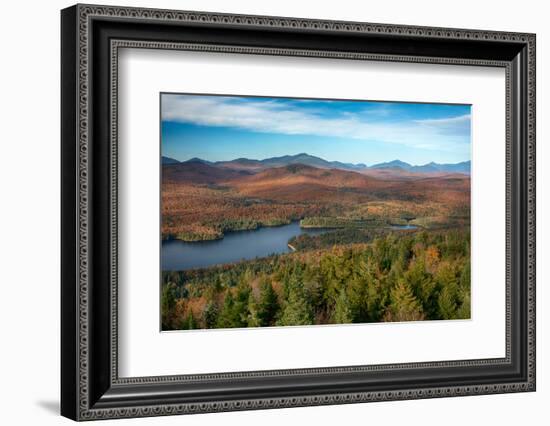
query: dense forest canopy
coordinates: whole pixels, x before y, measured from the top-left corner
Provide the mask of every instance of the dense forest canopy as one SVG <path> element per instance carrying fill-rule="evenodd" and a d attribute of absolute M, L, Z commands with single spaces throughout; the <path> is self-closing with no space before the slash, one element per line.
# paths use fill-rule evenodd
<path fill-rule="evenodd" d="M 293 253 L 196 270 L 164 272 L 162 288 L 162 330 L 206 328 L 220 328 L 330 324 L 470 318 L 470 228 L 432 231 L 392 232 L 368 235 L 366 243 L 348 242 L 349 235 L 342 234 L 343 244 L 328 234 L 310 237 L 303 249 Z"/>

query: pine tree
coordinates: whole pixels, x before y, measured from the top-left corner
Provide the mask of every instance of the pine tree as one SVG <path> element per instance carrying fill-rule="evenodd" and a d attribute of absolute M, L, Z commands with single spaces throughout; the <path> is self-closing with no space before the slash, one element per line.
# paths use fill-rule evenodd
<path fill-rule="evenodd" d="M 242 282 L 240 283 L 235 290 L 235 296 L 231 290 L 226 291 L 223 305 L 218 315 L 217 322 L 217 328 L 232 328 L 245 327 L 248 325 L 249 313 L 249 308 L 248 308 L 251 289 L 249 285 Z"/>
<path fill-rule="evenodd" d="M 303 283 L 294 281 L 289 289 L 289 295 L 283 310 L 281 317 L 278 322 L 278 325 L 284 326 L 297 325 L 306 325 L 313 324 L 313 320 L 314 316 L 304 288 Z"/>
<path fill-rule="evenodd" d="M 439 313 L 438 317 L 441 319 L 454 319 L 456 316 L 456 311 L 458 307 L 458 288 L 456 276 L 453 267 L 448 263 L 442 263 L 436 275 L 436 279 L 440 290 L 438 298 L 438 307 Z"/>
<path fill-rule="evenodd" d="M 424 317 L 421 306 L 417 299 L 414 296 L 410 287 L 405 280 L 400 279 L 390 293 L 390 305 L 389 305 L 384 318 L 385 321 L 416 321 L 424 319 Z"/>
<path fill-rule="evenodd" d="M 236 289 L 235 301 L 233 309 L 234 327 L 245 327 L 247 326 L 250 314 L 249 307 L 249 301 L 251 293 L 251 288 L 249 284 L 250 280 L 246 279 L 239 284 Z"/>
<path fill-rule="evenodd" d="M 442 289 L 439 294 L 438 300 L 439 314 L 439 319 L 455 319 L 457 312 L 457 302 L 456 304 L 457 290 L 456 285 L 449 284 Z"/>
<path fill-rule="evenodd" d="M 203 320 L 206 328 L 215 328 L 218 320 L 219 311 L 217 305 L 213 301 L 209 301 L 206 305 L 203 312 Z"/>
<path fill-rule="evenodd" d="M 217 324 L 218 328 L 230 328 L 237 327 L 238 322 L 235 316 L 235 312 L 234 308 L 235 304 L 232 294 L 229 290 L 225 296 L 223 306 L 218 316 Z"/>
<path fill-rule="evenodd" d="M 336 324 L 344 324 L 352 322 L 352 313 L 350 307 L 350 303 L 344 288 L 342 288 L 336 302 L 334 310 L 333 321 Z"/>
<path fill-rule="evenodd" d="M 256 309 L 256 316 L 258 320 L 259 326 L 267 326 L 275 324 L 276 317 L 280 308 L 277 295 L 273 288 L 272 284 L 269 281 L 265 280 L 260 283 L 260 294 Z"/>
<path fill-rule="evenodd" d="M 364 277 L 355 277 L 349 284 L 347 294 L 352 322 L 356 322 L 359 323 L 368 321 L 369 312 L 368 305 L 369 301 L 368 294 L 368 278 Z"/>
<path fill-rule="evenodd" d="M 415 297 L 421 302 L 423 311 L 428 319 L 436 319 L 438 314 L 436 283 L 430 273 L 426 269 L 426 263 L 424 257 L 420 255 L 420 257 L 411 262 L 408 270 L 405 274 L 404 277 L 411 289 Z"/>

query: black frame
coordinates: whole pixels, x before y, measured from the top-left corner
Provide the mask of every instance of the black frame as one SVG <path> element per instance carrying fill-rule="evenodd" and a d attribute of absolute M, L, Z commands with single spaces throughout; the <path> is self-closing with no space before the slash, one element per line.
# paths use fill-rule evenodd
<path fill-rule="evenodd" d="M 61 414 L 75 420 L 145 416 L 405 399 L 526 391 L 535 391 L 535 35 L 527 34 L 330 21 L 81 5 L 63 9 L 61 16 L 62 181 L 61 386 Z M 476 360 L 372 366 L 352 366 L 186 376 L 119 378 L 117 369 L 116 206 L 117 199 L 116 126 L 117 49 L 124 47 L 229 51 L 235 53 L 329 57 L 356 60 L 372 60 L 494 66 L 505 68 L 507 77 L 507 322 L 507 356 L 501 359 Z"/>

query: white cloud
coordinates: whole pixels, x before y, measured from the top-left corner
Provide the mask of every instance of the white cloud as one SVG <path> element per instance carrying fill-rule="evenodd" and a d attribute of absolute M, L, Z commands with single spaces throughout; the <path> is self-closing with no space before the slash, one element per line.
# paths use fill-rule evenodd
<path fill-rule="evenodd" d="M 329 137 L 341 137 L 360 140 L 400 144 L 417 148 L 428 149 L 452 150 L 469 142 L 469 129 L 470 115 L 440 119 L 420 120 L 391 120 L 391 113 L 384 111 L 384 121 L 376 110 L 359 113 L 347 111 L 332 117 L 314 108 L 297 108 L 295 102 L 276 99 L 268 101 L 261 101 L 250 98 L 192 96 L 180 95 L 163 95 L 162 100 L 162 120 L 208 126 L 229 127 L 259 132 L 293 135 L 313 135 Z"/>
<path fill-rule="evenodd" d="M 443 134 L 469 134 L 470 128 L 471 114 L 466 114 L 461 116 L 453 117 L 436 119 L 432 119 L 416 120 L 415 122 L 422 126 L 426 126 L 432 128 L 437 129 L 437 131 Z"/>

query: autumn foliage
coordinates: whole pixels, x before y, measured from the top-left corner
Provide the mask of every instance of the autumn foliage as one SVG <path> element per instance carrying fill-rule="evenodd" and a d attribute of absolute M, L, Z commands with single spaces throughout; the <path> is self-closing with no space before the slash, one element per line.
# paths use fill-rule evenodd
<path fill-rule="evenodd" d="M 332 169 L 324 169 L 298 164 L 259 170 L 216 167 L 201 163 L 180 163 L 163 166 L 162 193 L 162 237 L 192 242 L 223 238 L 227 232 L 279 225 L 299 220 L 302 227 L 332 228 L 330 232 L 319 235 L 301 235 L 289 241 L 296 252 L 236 263 L 183 271 L 164 271 L 162 279 L 162 329 L 226 328 L 455 319 L 470 319 L 470 179 L 469 175 L 445 174 L 432 175 L 380 172 L 364 173 Z M 416 225 L 414 230 L 397 232 L 391 225 Z"/>

